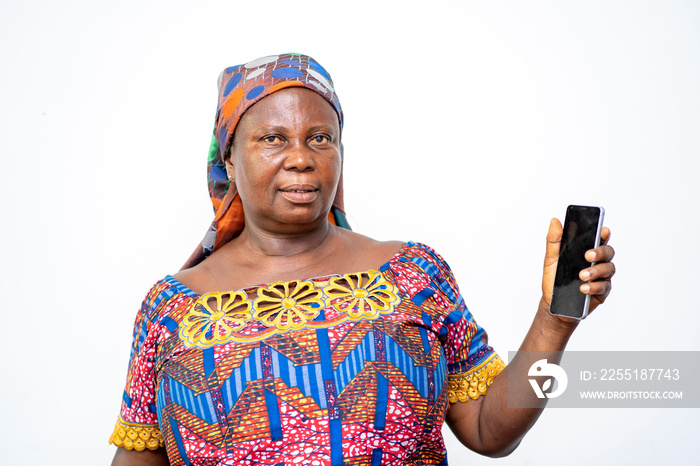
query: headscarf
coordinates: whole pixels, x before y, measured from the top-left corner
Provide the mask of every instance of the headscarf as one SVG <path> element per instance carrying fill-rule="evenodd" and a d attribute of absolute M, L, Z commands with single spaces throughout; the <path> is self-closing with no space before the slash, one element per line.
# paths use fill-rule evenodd
<path fill-rule="evenodd" d="M 274 92 L 291 87 L 302 87 L 316 92 L 326 99 L 337 113 L 341 131 L 343 126 L 343 113 L 330 76 L 320 64 L 310 57 L 302 54 L 289 53 L 263 57 L 244 64 L 226 68 L 218 78 L 219 91 L 215 126 L 208 154 L 207 171 L 209 195 L 213 205 L 215 216 L 203 240 L 181 269 L 186 269 L 198 264 L 214 251 L 241 233 L 244 226 L 244 216 L 242 204 L 235 185 L 229 182 L 224 162 L 230 151 L 235 129 L 245 111 L 257 102 Z M 342 170 L 329 218 L 336 225 L 350 229 L 344 214 Z"/>

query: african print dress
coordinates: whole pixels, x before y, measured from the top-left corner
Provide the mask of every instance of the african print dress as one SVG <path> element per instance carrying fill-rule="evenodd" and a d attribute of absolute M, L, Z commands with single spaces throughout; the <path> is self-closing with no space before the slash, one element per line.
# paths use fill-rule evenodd
<path fill-rule="evenodd" d="M 172 465 L 446 465 L 447 459 L 441 429 L 449 402 L 464 401 L 482 396 L 505 365 L 488 344 L 485 331 L 474 322 L 464 303 L 448 265 L 431 248 L 410 242 L 378 270 L 287 282 L 278 282 L 240 290 L 197 295 L 169 275 L 150 290 L 136 319 L 130 365 L 119 419 L 109 442 L 132 450 L 165 446 Z"/>

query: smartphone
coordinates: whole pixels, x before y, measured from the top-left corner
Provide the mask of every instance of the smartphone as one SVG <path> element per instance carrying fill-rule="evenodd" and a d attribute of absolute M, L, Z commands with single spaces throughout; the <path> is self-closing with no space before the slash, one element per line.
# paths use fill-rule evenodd
<path fill-rule="evenodd" d="M 604 214 L 603 207 L 570 205 L 567 209 L 560 248 L 550 308 L 552 314 L 578 319 L 583 319 L 587 316 L 591 297 L 580 292 L 580 286 L 584 283 L 579 277 L 580 271 L 593 265 L 585 259 L 585 252 L 599 246 Z"/>

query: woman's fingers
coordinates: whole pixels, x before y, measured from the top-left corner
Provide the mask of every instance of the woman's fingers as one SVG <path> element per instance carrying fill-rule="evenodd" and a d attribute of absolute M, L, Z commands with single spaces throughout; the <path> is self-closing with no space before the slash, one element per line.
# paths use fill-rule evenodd
<path fill-rule="evenodd" d="M 580 290 L 583 294 L 595 296 L 602 298 L 601 301 L 608 296 L 611 290 L 612 286 L 610 280 L 601 280 L 581 285 Z"/>
<path fill-rule="evenodd" d="M 607 245 L 604 245 L 597 248 L 589 250 L 585 253 L 585 257 L 587 261 L 592 262 L 606 262 L 610 261 L 614 258 L 615 252 L 611 246 Z"/>
<path fill-rule="evenodd" d="M 616 271 L 615 265 L 612 261 L 615 255 L 614 249 L 608 245 L 611 233 L 606 226 L 601 232 L 601 246 L 586 252 L 585 257 L 587 261 L 596 264 L 581 271 L 579 277 L 584 281 L 588 282 L 581 285 L 580 290 L 584 294 L 591 296 L 590 307 L 589 313 L 591 312 L 606 300 L 611 291 L 612 287 L 611 279 L 614 275 Z"/>
<path fill-rule="evenodd" d="M 610 279 L 614 275 L 616 270 L 614 263 L 610 262 L 603 262 L 595 265 L 586 269 L 582 270 L 579 275 L 580 279 L 584 281 L 590 281 L 602 279 Z"/>

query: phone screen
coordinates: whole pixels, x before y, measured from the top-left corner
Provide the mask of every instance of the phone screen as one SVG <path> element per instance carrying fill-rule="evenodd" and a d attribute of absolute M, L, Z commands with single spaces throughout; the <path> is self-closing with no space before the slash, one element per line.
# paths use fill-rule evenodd
<path fill-rule="evenodd" d="M 592 265 L 585 258 L 585 252 L 598 246 L 600 242 L 600 234 L 604 212 L 601 207 L 580 206 L 570 205 L 567 210 L 560 249 L 550 309 L 552 314 L 581 319 L 587 315 L 590 297 L 580 292 L 580 286 L 584 283 L 579 277 L 580 271 Z"/>

